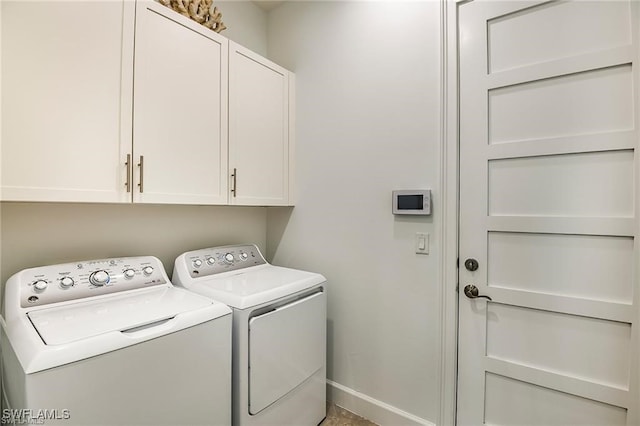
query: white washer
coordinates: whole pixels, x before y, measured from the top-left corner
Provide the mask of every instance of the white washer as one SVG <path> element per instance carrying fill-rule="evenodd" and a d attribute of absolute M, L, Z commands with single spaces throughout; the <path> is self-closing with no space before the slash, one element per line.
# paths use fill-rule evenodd
<path fill-rule="evenodd" d="M 169 425 L 188 424 L 229 425 L 231 421 L 231 310 L 225 305 L 172 286 L 160 261 L 156 257 L 146 256 L 88 261 L 26 269 L 12 276 L 6 284 L 2 320 L 2 382 L 7 410 L 3 411 L 3 423 L 85 425 L 99 424 L 108 425 Z"/>
<path fill-rule="evenodd" d="M 255 245 L 242 245 L 211 248 L 187 252 L 177 257 L 172 279 L 175 284 L 229 305 L 233 310 L 233 424 L 238 426 L 263 425 L 285 425 L 308 426 L 319 424 L 326 416 L 326 297 L 325 278 L 319 274 L 269 265 Z"/>

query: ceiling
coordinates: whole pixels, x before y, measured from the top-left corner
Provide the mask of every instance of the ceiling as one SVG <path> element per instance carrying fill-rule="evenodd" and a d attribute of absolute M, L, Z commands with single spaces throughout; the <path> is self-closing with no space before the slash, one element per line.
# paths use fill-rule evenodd
<path fill-rule="evenodd" d="M 269 11 L 277 7 L 283 3 L 285 2 L 281 0 L 280 1 L 262 0 L 253 0 L 253 4 L 254 3 L 262 9 L 268 12 Z"/>

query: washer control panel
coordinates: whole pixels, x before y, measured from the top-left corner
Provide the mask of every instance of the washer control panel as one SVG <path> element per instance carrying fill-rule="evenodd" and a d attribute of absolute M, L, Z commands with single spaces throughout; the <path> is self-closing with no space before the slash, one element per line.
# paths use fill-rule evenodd
<path fill-rule="evenodd" d="M 23 308 L 78 299 L 165 284 L 169 282 L 161 262 L 157 258 L 149 256 L 86 261 L 32 268 L 20 272 L 20 300 Z"/>
<path fill-rule="evenodd" d="M 186 263 L 186 268 L 189 272 L 192 278 L 206 276 L 236 270 L 268 263 L 255 245 L 250 245 L 224 246 L 198 250 L 185 253 L 183 258 Z"/>

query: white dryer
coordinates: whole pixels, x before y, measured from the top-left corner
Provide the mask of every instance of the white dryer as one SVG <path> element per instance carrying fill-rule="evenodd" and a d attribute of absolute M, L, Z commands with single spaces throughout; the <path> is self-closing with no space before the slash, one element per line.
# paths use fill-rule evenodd
<path fill-rule="evenodd" d="M 267 263 L 255 245 L 241 245 L 211 248 L 187 252 L 177 257 L 172 279 L 175 284 L 229 305 L 233 310 L 233 424 L 237 426 L 268 425 L 281 426 L 285 425 L 310 426 L 319 424 L 326 416 L 326 297 L 325 278 L 319 274 L 275 266 Z"/>
<path fill-rule="evenodd" d="M 12 276 L 6 284 L 2 318 L 2 383 L 6 403 L 2 423 L 85 425 L 176 425 L 181 424 L 206 425 L 229 425 L 231 421 L 231 310 L 225 305 L 173 286 L 158 258 L 147 256 L 87 261 L 26 269 Z"/>

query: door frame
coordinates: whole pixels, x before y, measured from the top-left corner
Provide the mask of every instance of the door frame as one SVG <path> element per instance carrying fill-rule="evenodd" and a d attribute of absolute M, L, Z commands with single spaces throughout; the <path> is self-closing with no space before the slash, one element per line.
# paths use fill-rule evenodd
<path fill-rule="evenodd" d="M 458 72 L 458 6 L 473 0 L 440 0 L 441 37 L 440 72 L 440 187 L 442 195 L 439 210 L 442 220 L 441 234 L 442 252 L 439 275 L 442 281 L 441 292 L 441 323 L 440 340 L 441 348 L 440 371 L 440 402 L 439 425 L 455 425 L 456 421 L 458 324 L 458 264 L 459 242 L 458 228 L 459 216 L 459 139 Z"/>

